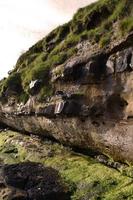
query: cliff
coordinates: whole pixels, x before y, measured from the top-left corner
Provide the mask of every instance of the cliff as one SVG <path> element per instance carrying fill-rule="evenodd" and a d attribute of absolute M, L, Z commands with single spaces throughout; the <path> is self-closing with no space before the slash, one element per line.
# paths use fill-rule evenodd
<path fill-rule="evenodd" d="M 119 161 L 128 161 L 133 162 L 133 144 L 133 136 L 132 132 L 133 128 L 133 56 L 133 2 L 129 0 L 101 0 L 97 2 L 79 10 L 70 22 L 54 30 L 47 36 L 33 46 L 19 58 L 14 69 L 10 72 L 8 77 L 0 82 L 0 91 L 1 95 L 0 100 L 0 121 L 5 124 L 13 128 L 24 132 L 28 132 L 54 138 L 64 144 L 71 146 L 88 149 L 92 149 L 110 156 Z"/>

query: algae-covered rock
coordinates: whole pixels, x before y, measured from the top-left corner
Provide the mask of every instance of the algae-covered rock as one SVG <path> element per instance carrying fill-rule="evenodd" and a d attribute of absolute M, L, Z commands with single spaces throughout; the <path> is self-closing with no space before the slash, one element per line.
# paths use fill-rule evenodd
<path fill-rule="evenodd" d="M 109 159 L 109 160 L 104 156 L 99 156 L 88 151 L 88 155 L 93 155 L 93 157 L 89 156 L 85 156 L 81 154 L 73 152 L 70 148 L 62 146 L 61 144 L 44 139 L 33 136 L 23 135 L 16 132 L 9 131 L 7 132 L 2 132 L 0 136 L 0 144 L 3 150 L 5 145 L 12 143 L 18 150 L 18 152 L 11 152 L 5 153 L 1 149 L 0 154 L 0 158 L 2 165 L 5 165 L 4 169 L 4 179 L 6 183 L 15 187 L 17 182 L 18 187 L 15 191 L 14 195 L 19 195 L 23 196 L 28 194 L 23 189 L 23 184 L 28 181 L 32 183 L 28 187 L 33 186 L 35 182 L 33 181 L 39 180 L 40 184 L 39 187 L 41 187 L 41 181 L 45 176 L 49 179 L 48 174 L 54 173 L 57 172 L 57 177 L 61 176 L 61 188 L 65 188 L 65 193 L 67 197 L 73 200 L 77 200 L 92 199 L 96 200 L 99 199 L 116 200 L 121 199 L 121 200 L 133 198 L 133 168 L 128 166 L 127 164 L 122 164 L 120 163 L 116 165 L 114 161 Z M 7 195 L 11 193 L 11 189 L 6 187 L 2 188 L 2 182 L 1 180 L 0 189 L 2 195 L 5 190 L 7 191 Z M 33 178 L 41 171 L 42 175 L 37 178 Z M 38 187 L 38 183 L 36 184 L 34 188 Z M 47 166 L 49 173 L 45 173 L 47 170 Z M 31 193 L 35 195 L 32 189 Z M 44 190 L 43 189 L 41 193 L 42 195 Z M 31 170 L 32 166 L 34 168 Z M 65 198 L 63 196 L 62 200 Z"/>

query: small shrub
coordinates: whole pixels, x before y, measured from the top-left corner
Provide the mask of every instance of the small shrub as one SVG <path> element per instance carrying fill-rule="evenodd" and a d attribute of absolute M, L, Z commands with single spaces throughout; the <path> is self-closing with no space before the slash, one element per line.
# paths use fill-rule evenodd
<path fill-rule="evenodd" d="M 75 45 L 79 42 L 80 38 L 80 36 L 78 35 L 70 34 L 67 38 L 64 44 L 65 48 L 67 48 L 71 47 Z"/>

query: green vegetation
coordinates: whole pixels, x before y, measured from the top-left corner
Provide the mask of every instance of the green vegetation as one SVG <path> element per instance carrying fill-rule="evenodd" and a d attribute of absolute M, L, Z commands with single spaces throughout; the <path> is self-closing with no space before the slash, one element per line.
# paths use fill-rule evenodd
<path fill-rule="evenodd" d="M 48 86 L 43 86 L 40 91 L 38 99 L 41 103 L 42 102 L 44 101 L 48 98 L 46 97 L 51 97 L 53 93 L 53 91 L 51 85 L 46 85 Z"/>
<path fill-rule="evenodd" d="M 108 45 L 110 41 L 111 35 L 110 34 L 106 34 L 108 35 L 104 36 L 101 38 L 99 43 L 101 48 L 102 48 Z"/>
<path fill-rule="evenodd" d="M 77 51 L 77 44 L 85 40 L 89 40 L 92 45 L 96 43 L 99 45 L 99 48 L 105 48 L 109 46 L 115 32 L 115 40 L 116 39 L 122 37 L 132 30 L 133 30 L 133 1 L 127 0 L 100 0 L 84 8 L 79 9 L 70 22 L 63 25 L 55 29 L 44 38 L 37 43 L 33 46 L 19 58 L 15 68 L 11 75 L 5 80 L 0 84 L 0 89 L 2 95 L 2 92 L 11 85 L 21 84 L 23 92 L 21 96 L 22 99 L 26 99 L 25 97 L 29 90 L 29 85 L 31 81 L 38 79 L 42 81 L 42 86 L 46 89 L 42 90 L 47 92 L 43 94 L 41 88 L 38 92 L 38 96 L 48 96 L 49 94 L 47 87 L 52 89 L 52 85 L 50 85 L 50 70 L 55 67 L 66 62 L 72 56 L 76 55 Z M 117 33 L 115 30 L 115 26 L 117 26 Z"/>
<path fill-rule="evenodd" d="M 21 78 L 19 73 L 15 73 L 11 74 L 7 79 L 5 79 L 3 86 L 5 88 L 8 86 L 12 87 L 14 85 L 19 85 L 17 86 L 21 85 Z"/>
<path fill-rule="evenodd" d="M 133 30 L 133 17 L 127 17 L 123 19 L 120 24 L 120 28 L 123 35 L 127 32 L 129 32 Z"/>
<path fill-rule="evenodd" d="M 9 164 L 23 162 L 27 161 L 40 162 L 46 166 L 50 166 L 58 170 L 66 184 L 68 185 L 70 192 L 72 200 L 90 199 L 97 200 L 99 199 L 104 200 L 116 200 L 133 199 L 133 167 L 122 167 L 119 172 L 116 170 L 103 165 L 99 163 L 94 159 L 88 156 L 84 156 L 80 154 L 75 153 L 70 149 L 62 146 L 62 145 L 45 140 L 40 139 L 37 137 L 33 137 L 25 135 L 22 135 L 16 132 L 9 131 L 5 132 L 1 132 L 0 143 L 0 161 Z"/>
<path fill-rule="evenodd" d="M 20 104 L 21 102 L 25 104 L 28 100 L 29 98 L 29 94 L 27 94 L 27 93 L 23 91 L 19 96 L 19 100 Z"/>

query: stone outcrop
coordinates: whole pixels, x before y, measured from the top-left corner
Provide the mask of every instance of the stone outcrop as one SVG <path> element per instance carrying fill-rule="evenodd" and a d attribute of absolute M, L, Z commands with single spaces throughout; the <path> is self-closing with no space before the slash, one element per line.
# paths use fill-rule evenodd
<path fill-rule="evenodd" d="M 40 41 L 20 57 L 15 68 L 11 73 L 8 78 L 1 83 L 1 90 L 0 121 L 8 126 L 23 132 L 27 132 L 41 135 L 53 138 L 66 145 L 75 146 L 79 148 L 92 149 L 96 150 L 113 157 L 116 160 L 133 162 L 133 136 L 132 132 L 133 128 L 133 34 L 131 26 L 125 33 L 121 32 L 121 37 L 117 32 L 124 31 L 119 28 L 125 19 L 123 16 L 127 17 L 127 12 L 121 9 L 120 14 L 110 23 L 111 14 L 116 12 L 119 1 L 111 1 L 108 7 L 100 1 L 90 7 L 81 9 L 71 22 L 51 32 L 45 39 Z M 131 1 L 127 2 L 126 7 L 132 18 L 132 13 L 131 9 L 133 5 Z M 104 22 L 107 22 L 102 24 L 103 17 L 107 17 Z M 88 9 L 89 10 L 84 17 L 83 13 Z M 96 17 L 96 21 L 92 22 L 90 20 Z M 85 31 L 89 31 L 86 37 Z M 95 34 L 97 29 L 99 35 Z M 96 37 L 90 39 L 91 35 Z M 104 14 L 102 11 L 109 11 Z M 89 26 L 93 30 L 88 30 Z M 78 36 L 82 36 L 79 41 Z M 81 30 L 78 29 L 81 24 Z M 110 26 L 115 29 L 111 30 Z M 26 75 L 29 71 L 29 76 Z"/>
<path fill-rule="evenodd" d="M 91 148 L 113 156 L 117 160 L 126 160 L 133 161 L 133 156 L 132 154 L 133 148 L 132 144 L 133 140 L 132 132 L 133 128 L 133 94 L 132 96 L 133 86 L 132 82 L 133 76 L 132 68 L 133 64 L 133 49 L 132 46 L 121 51 L 120 50 L 110 55 L 109 53 L 99 53 L 91 57 L 75 58 L 71 60 L 65 65 L 63 75 L 61 75 L 61 79 L 54 83 L 57 91 L 47 103 L 39 104 L 33 96 L 26 105 L 22 105 L 22 109 L 12 104 L 1 105 L 0 121 L 9 126 L 21 131 L 34 133 L 43 135 L 47 137 L 52 137 L 65 144 L 75 146 L 82 148 Z"/>

